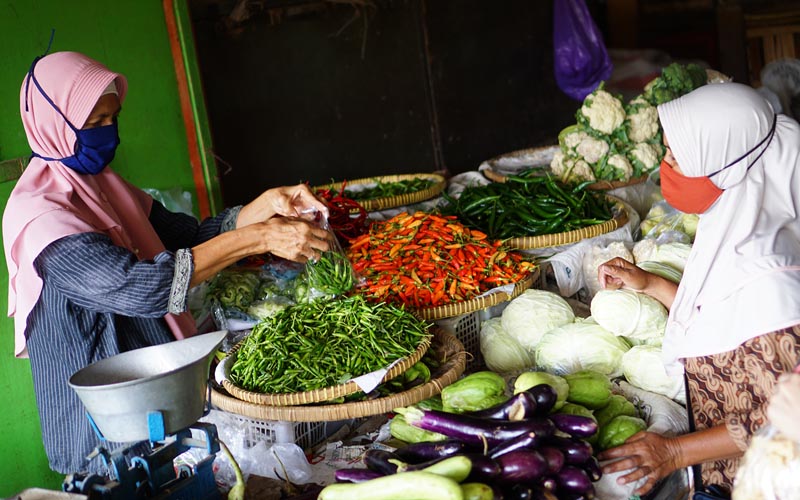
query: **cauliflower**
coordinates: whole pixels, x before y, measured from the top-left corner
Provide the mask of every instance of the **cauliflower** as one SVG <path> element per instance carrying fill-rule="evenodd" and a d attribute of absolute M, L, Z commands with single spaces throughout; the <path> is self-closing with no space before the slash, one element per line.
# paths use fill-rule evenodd
<path fill-rule="evenodd" d="M 588 163 L 582 159 L 566 155 L 561 151 L 556 151 L 550 165 L 551 171 L 560 179 L 564 182 L 581 182 L 589 180 L 594 181 L 596 180 L 593 170 Z"/>
<path fill-rule="evenodd" d="M 613 154 L 608 160 L 608 165 L 614 169 L 615 178 L 622 181 L 628 181 L 632 177 L 633 169 L 630 163 L 626 157 L 620 154 Z"/>
<path fill-rule="evenodd" d="M 582 106 L 576 115 L 579 123 L 586 124 L 593 129 L 610 136 L 625 120 L 625 113 L 622 101 L 606 91 L 599 88 L 592 93 L 588 95 L 585 99 Z"/>
<path fill-rule="evenodd" d="M 660 129 L 656 107 L 650 105 L 641 95 L 630 102 L 626 110 L 627 113 L 626 122 L 628 130 L 628 137 L 632 142 L 637 143 L 645 142 L 655 137 L 658 133 Z"/>
<path fill-rule="evenodd" d="M 605 157 L 609 150 L 609 144 L 606 142 L 587 135 L 577 146 L 575 150 L 588 164 L 596 164 L 601 158 Z"/>
<path fill-rule="evenodd" d="M 663 156 L 661 148 L 656 145 L 648 143 L 637 143 L 627 154 L 628 159 L 635 169 L 642 172 L 648 172 L 658 167 Z"/>
<path fill-rule="evenodd" d="M 578 125 L 572 125 L 562 130 L 559 134 L 559 143 L 562 151 L 566 154 L 573 157 L 580 157 L 590 164 L 595 164 L 605 157 L 608 152 L 610 147 L 608 142 L 602 138 L 597 138 L 586 132 L 584 128 Z"/>

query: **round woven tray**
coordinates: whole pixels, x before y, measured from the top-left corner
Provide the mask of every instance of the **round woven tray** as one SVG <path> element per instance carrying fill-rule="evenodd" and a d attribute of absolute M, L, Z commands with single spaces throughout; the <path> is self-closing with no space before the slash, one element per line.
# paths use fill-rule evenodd
<path fill-rule="evenodd" d="M 224 388 L 234 397 L 244 401 L 262 405 L 286 406 L 295 405 L 300 405 L 327 401 L 352 394 L 361 390 L 357 383 L 352 381 L 340 385 L 303 392 L 279 394 L 268 394 L 249 391 L 236 386 L 231 380 L 224 379 L 223 384 Z M 404 373 L 414 364 L 421 359 L 430 346 L 431 340 L 430 335 L 422 339 L 416 351 L 401 360 L 389 369 L 381 380 L 383 382 L 390 380 Z M 231 349 L 229 356 L 235 356 L 241 345 L 241 341 Z"/>
<path fill-rule="evenodd" d="M 377 211 L 404 206 L 428 200 L 437 196 L 445 189 L 446 181 L 442 175 L 431 173 L 420 173 L 418 174 L 407 174 L 391 175 L 359 179 L 346 181 L 346 186 L 377 184 L 379 182 L 387 183 L 417 179 L 429 179 L 435 182 L 427 189 L 395 196 L 365 200 L 356 200 L 366 211 Z M 313 187 L 312 191 L 327 189 L 340 190 L 343 183 L 339 182 Z"/>
<path fill-rule="evenodd" d="M 624 226 L 628 221 L 627 210 L 619 203 L 614 206 L 615 216 L 611 219 L 602 223 L 566 232 L 543 235 L 511 238 L 505 241 L 505 244 L 510 247 L 523 250 L 554 247 L 575 243 L 585 239 L 592 238 L 615 230 Z"/>
<path fill-rule="evenodd" d="M 455 336 L 439 328 L 433 328 L 434 336 L 431 349 L 435 352 L 442 365 L 432 373 L 432 377 L 429 382 L 400 393 L 371 400 L 337 404 L 310 406 L 272 406 L 255 404 L 232 397 L 224 390 L 213 385 L 211 391 L 211 405 L 222 410 L 255 419 L 300 422 L 311 422 L 334 421 L 376 415 L 389 412 L 396 408 L 410 405 L 439 394 L 443 388 L 456 381 L 464 371 L 466 362 L 466 353 L 462 344 Z"/>
<path fill-rule="evenodd" d="M 550 173 L 549 165 L 554 153 L 559 150 L 559 145 L 533 148 L 515 151 L 490 159 L 481 165 L 480 170 L 486 178 L 494 182 L 505 183 L 509 175 L 513 175 L 532 167 L 542 167 L 543 173 Z M 600 181 L 587 185 L 586 189 L 599 191 L 604 190 L 610 190 L 642 183 L 648 179 L 648 174 L 625 181 Z"/>
<path fill-rule="evenodd" d="M 416 314 L 423 319 L 430 320 L 435 320 L 457 316 L 472 312 L 479 311 L 514 298 L 530 287 L 539 278 L 540 271 L 537 266 L 527 277 L 515 284 L 511 294 L 502 291 L 488 295 L 478 297 L 465 301 L 451 303 L 436 307 L 415 310 Z"/>

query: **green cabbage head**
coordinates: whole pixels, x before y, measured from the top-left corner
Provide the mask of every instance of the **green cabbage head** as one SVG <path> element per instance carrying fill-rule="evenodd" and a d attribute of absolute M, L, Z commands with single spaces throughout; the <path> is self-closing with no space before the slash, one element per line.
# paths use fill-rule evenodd
<path fill-rule="evenodd" d="M 535 359 L 537 367 L 546 371 L 560 375 L 564 375 L 588 369 L 602 373 L 612 378 L 622 375 L 621 362 L 622 356 L 631 346 L 621 338 L 616 336 L 593 321 L 589 319 L 565 325 L 547 332 L 541 339 L 536 348 Z"/>
<path fill-rule="evenodd" d="M 633 347 L 622 356 L 622 368 L 623 374 L 630 384 L 639 388 L 668 397 L 682 404 L 686 403 L 683 376 L 669 376 L 663 364 L 661 347 L 655 346 L 641 345 Z"/>
<path fill-rule="evenodd" d="M 544 290 L 528 289 L 510 302 L 503 311 L 501 318 L 501 323 L 504 330 L 518 341 L 524 348 L 533 353 L 538 342 L 545 333 L 560 326 L 573 322 L 575 317 L 572 307 L 558 294 Z"/>
<path fill-rule="evenodd" d="M 489 319 L 483 322 L 480 332 L 480 347 L 482 356 L 487 367 L 494 372 L 505 373 L 521 371 L 531 368 L 534 360 L 527 350 L 523 348 L 517 340 L 503 329 L 501 319 L 498 317 Z"/>
<path fill-rule="evenodd" d="M 590 307 L 592 316 L 599 325 L 616 335 L 642 341 L 663 337 L 668 315 L 666 308 L 655 299 L 645 294 L 625 289 L 617 290 L 600 290 L 592 300 Z"/>

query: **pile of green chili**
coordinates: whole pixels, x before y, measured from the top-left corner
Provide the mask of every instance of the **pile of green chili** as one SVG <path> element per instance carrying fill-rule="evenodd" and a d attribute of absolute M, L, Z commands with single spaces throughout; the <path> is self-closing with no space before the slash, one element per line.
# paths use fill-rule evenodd
<path fill-rule="evenodd" d="M 350 189 L 345 189 L 343 195 L 353 199 L 359 201 L 389 197 L 418 192 L 430 188 L 435 182 L 434 180 L 425 178 L 416 178 L 407 180 L 388 182 L 384 182 L 378 181 L 375 186 L 366 187 L 358 190 Z"/>
<path fill-rule="evenodd" d="M 508 176 L 506 183 L 493 183 L 482 186 L 471 186 L 464 189 L 457 199 L 444 193 L 447 204 L 441 211 L 446 215 L 455 215 L 462 224 L 486 233 L 490 239 L 501 239 L 559 233 L 602 223 L 612 218 L 612 204 L 602 192 L 586 190 L 587 182 L 573 187 L 564 184 L 549 175 L 533 175 L 533 171 L 527 171 L 515 176 Z"/>
<path fill-rule="evenodd" d="M 408 356 L 416 350 L 423 338 L 428 335 L 428 324 L 401 308 L 384 303 L 373 304 L 366 302 L 362 296 L 358 295 L 339 300 L 319 301 L 301 306 L 293 306 L 259 323 L 242 343 L 230 371 L 230 379 L 237 386 L 250 391 L 273 394 L 301 392 L 339 385 L 353 378 L 385 367 L 395 360 Z"/>

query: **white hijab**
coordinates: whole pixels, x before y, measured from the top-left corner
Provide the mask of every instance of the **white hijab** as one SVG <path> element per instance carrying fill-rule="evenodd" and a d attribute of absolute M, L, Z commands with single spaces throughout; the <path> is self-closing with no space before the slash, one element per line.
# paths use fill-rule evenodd
<path fill-rule="evenodd" d="M 700 218 L 695 242 L 669 316 L 663 347 L 664 362 L 675 371 L 678 359 L 716 354 L 734 349 L 751 338 L 800 323 L 800 125 L 785 115 L 776 116 L 770 104 L 749 86 L 732 83 L 705 85 L 688 95 L 658 106 L 659 117 L 674 156 L 684 175 L 690 177 L 707 176 L 728 166 L 710 179 L 724 192 Z"/>

